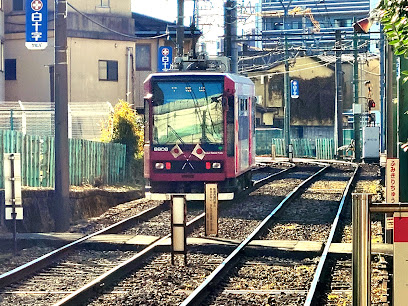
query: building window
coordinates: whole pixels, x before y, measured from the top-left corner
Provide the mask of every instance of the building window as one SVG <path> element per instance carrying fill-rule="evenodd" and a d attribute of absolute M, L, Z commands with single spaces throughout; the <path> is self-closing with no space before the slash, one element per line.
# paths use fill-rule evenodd
<path fill-rule="evenodd" d="M 108 81 L 118 81 L 118 62 L 116 61 L 103 60 L 99 60 L 99 80 Z"/>
<path fill-rule="evenodd" d="M 16 80 L 17 73 L 16 72 L 16 59 L 6 59 L 5 62 L 5 80 Z"/>
<path fill-rule="evenodd" d="M 351 27 L 352 25 L 352 20 L 350 19 L 336 19 L 335 22 L 335 27 Z"/>
<path fill-rule="evenodd" d="M 24 0 L 13 0 L 13 11 L 24 11 Z"/>
<path fill-rule="evenodd" d="M 100 0 L 100 6 L 103 7 L 110 7 L 110 0 Z"/>
<path fill-rule="evenodd" d="M 136 47 L 136 70 L 151 70 L 151 45 L 149 44 L 137 44 Z"/>

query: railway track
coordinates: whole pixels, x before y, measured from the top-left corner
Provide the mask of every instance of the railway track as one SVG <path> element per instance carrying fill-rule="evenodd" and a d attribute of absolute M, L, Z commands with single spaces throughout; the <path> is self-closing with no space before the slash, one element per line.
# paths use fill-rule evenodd
<path fill-rule="evenodd" d="M 87 295 L 79 292 L 84 289 L 77 290 L 79 295 L 73 294 L 65 299 L 60 301 L 57 305 L 63 305 L 67 304 L 72 305 L 83 303 L 97 305 L 121 305 L 128 301 L 132 301 L 131 303 L 141 304 L 146 303 L 150 305 L 173 305 L 182 302 L 183 298 L 199 284 L 205 276 L 209 275 L 224 258 L 227 258 L 228 254 L 222 252 L 215 254 L 211 251 L 207 252 L 199 247 L 189 246 L 188 262 L 187 266 L 170 265 L 170 253 L 163 253 L 150 258 L 134 272 L 121 281 L 114 286 L 110 287 L 105 286 L 104 293 L 89 301 L 84 301 Z M 297 172 L 288 174 L 287 182 L 293 180 L 293 176 L 297 177 L 308 176 L 317 168 L 321 169 L 320 165 L 319 167 L 308 168 Z M 234 205 L 223 207 L 222 212 L 227 211 L 234 208 L 236 203 Z M 254 208 L 250 202 L 246 209 Z M 277 186 L 281 186 L 283 182 L 279 182 Z M 285 197 L 284 193 L 279 197 Z M 128 268 L 128 272 L 134 269 Z M 236 216 L 231 218 L 237 220 Z M 271 184 L 276 183 L 275 179 Z M 220 227 L 224 226 L 221 222 Z M 234 232 L 233 228 L 230 232 Z"/>
<path fill-rule="evenodd" d="M 196 244 L 193 239 L 204 239 L 203 220 L 204 215 L 198 208 L 189 218 L 197 226 L 188 237 L 188 264 L 176 256 L 177 265 L 171 265 L 171 256 L 164 244 L 169 235 L 159 234 L 156 241 L 146 248 L 137 251 L 85 249 L 81 248 L 60 260 L 63 265 L 53 265 L 32 278 L 23 277 L 24 281 L 2 289 L 0 300 L 4 305 L 27 303 L 34 305 L 50 304 L 61 305 L 119 305 L 128 304 L 171 305 L 196 305 L 200 303 L 211 305 L 236 305 L 240 304 L 253 305 L 265 304 L 276 305 L 287 303 L 309 305 L 318 298 L 319 303 L 332 305 L 345 300 L 341 297 L 350 293 L 350 279 L 344 278 L 347 274 L 349 260 L 346 255 L 344 262 L 329 257 L 328 252 L 331 241 L 336 236 L 333 223 L 340 223 L 340 207 L 344 201 L 345 189 L 350 189 L 350 178 L 355 170 L 350 168 L 333 170 L 323 164 L 298 166 L 282 172 L 273 171 L 273 178 L 268 174 L 259 174 L 253 189 L 246 190 L 246 195 L 231 203 L 220 203 L 219 237 L 206 238 L 206 245 Z M 125 235 L 152 234 L 152 228 L 161 228 L 160 218 L 169 220 L 169 211 L 163 211 L 161 217 L 150 216 L 150 226 L 139 225 L 130 230 L 124 230 Z M 334 272 L 328 288 L 321 285 L 321 280 L 326 281 L 327 271 Z M 307 248 L 300 252 L 290 252 L 288 246 L 296 244 L 301 250 L 307 244 Z M 47 280 L 55 276 L 53 283 L 63 286 L 47 286 Z M 63 274 L 78 274 L 78 277 L 58 278 Z M 321 178 L 314 183 L 310 177 L 315 174 Z M 167 220 L 165 228 L 169 231 L 169 225 Z M 336 181 L 335 186 L 330 185 L 332 181 Z"/>
<path fill-rule="evenodd" d="M 76 290 L 67 289 L 72 281 L 68 279 L 59 280 L 61 275 L 76 275 L 81 270 L 80 274 L 84 274 L 84 278 L 76 278 L 76 286 L 81 283 L 98 286 L 98 281 L 113 277 L 133 264 L 150 255 L 159 243 L 170 236 L 162 233 L 168 230 L 168 222 L 162 222 L 170 219 L 170 213 L 166 204 L 148 203 L 149 208 L 145 211 L 112 224 L 112 220 L 117 220 L 124 213 L 115 212 L 110 214 L 103 222 L 106 227 L 98 231 L 60 248 L 0 276 L 0 286 L 13 285 L 5 288 L 3 292 L 2 302 L 6 302 L 11 295 L 42 295 L 47 299 L 47 303 L 52 303 L 59 296 L 66 295 Z M 74 250 L 84 242 L 98 235 L 121 232 L 125 235 L 141 235 L 146 234 L 153 235 L 157 233 L 158 239 L 145 249 L 133 256 L 121 251 L 114 252 L 100 251 Z M 189 210 L 189 218 L 194 220 L 188 223 L 190 228 L 203 221 L 202 209 Z M 90 267 L 80 258 L 91 258 L 93 263 Z M 43 289 L 37 290 L 31 286 L 40 282 Z M 30 304 L 43 303 L 43 297 L 30 302 Z M 82 287 L 74 296 L 83 294 L 87 290 Z M 111 259 L 109 264 L 103 263 L 106 256 Z M 25 284 L 16 284 L 20 279 L 25 279 Z M 85 232 L 96 226 L 85 226 Z M 50 267 L 55 260 L 61 260 L 58 264 Z M 36 273 L 31 278 L 27 278 L 28 274 Z M 44 267 L 48 268 L 39 272 L 35 272 Z M 84 232 L 84 227 L 79 230 Z M 66 256 L 63 260 L 59 258 Z M 10 304 L 15 303 L 14 299 Z M 56 285 L 61 283 L 65 285 Z"/>

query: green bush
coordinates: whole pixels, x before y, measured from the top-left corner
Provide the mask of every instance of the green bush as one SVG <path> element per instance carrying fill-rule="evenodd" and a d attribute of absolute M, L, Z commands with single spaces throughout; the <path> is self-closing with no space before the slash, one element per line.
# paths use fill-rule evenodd
<path fill-rule="evenodd" d="M 115 105 L 113 112 L 107 121 L 102 127 L 102 134 L 101 141 L 106 142 L 111 142 L 125 144 L 126 148 L 127 176 L 131 182 L 137 182 L 141 180 L 143 175 L 143 169 L 141 161 L 143 154 L 144 135 L 143 120 L 131 106 L 130 104 L 125 101 L 121 100 Z"/>

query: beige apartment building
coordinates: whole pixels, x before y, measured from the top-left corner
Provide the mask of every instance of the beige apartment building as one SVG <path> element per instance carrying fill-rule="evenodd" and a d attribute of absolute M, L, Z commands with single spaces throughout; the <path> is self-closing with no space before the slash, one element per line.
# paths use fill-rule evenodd
<path fill-rule="evenodd" d="M 157 51 L 160 46 L 167 45 L 174 46 L 173 42 L 168 40 L 166 29 L 171 29 L 170 34 L 175 34 L 174 23 L 170 28 L 167 22 L 131 12 L 131 0 L 70 0 L 67 11 L 68 98 L 68 102 L 100 102 L 107 101 L 114 105 L 120 99 L 128 101 L 138 109 L 143 108 L 143 82 L 148 75 L 157 70 Z M 6 85 L 1 87 L 6 88 L 2 98 L 0 89 L 0 100 L 5 101 L 45 102 L 54 101 L 54 0 L 48 0 L 48 46 L 45 50 L 37 51 L 28 50 L 25 46 L 25 19 L 24 2 L 29 0 L 12 0 L 4 2 L 4 23 L 0 21 L 4 26 L 4 56 L 7 69 L 2 78 Z M 191 34 L 186 33 L 186 38 L 191 41 Z M 2 11 L 0 17 L 3 18 Z"/>

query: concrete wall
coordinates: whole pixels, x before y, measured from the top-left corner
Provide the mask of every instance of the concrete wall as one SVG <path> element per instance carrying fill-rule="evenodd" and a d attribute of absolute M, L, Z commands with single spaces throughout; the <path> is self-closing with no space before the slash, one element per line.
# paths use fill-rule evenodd
<path fill-rule="evenodd" d="M 49 65 L 53 65 L 54 59 L 54 44 L 53 31 L 48 31 L 48 47 L 44 50 L 29 50 L 24 46 L 25 38 L 25 33 L 20 33 L 6 34 L 4 55 L 5 59 L 16 59 L 17 80 L 5 80 L 5 101 L 18 101 L 16 100 L 39 102 L 46 101 L 50 101 L 50 82 Z"/>
<path fill-rule="evenodd" d="M 258 96 L 262 96 L 262 104 L 266 113 L 258 113 L 256 117 L 262 117 L 262 122 L 269 126 L 274 119 L 283 119 L 283 98 L 284 100 L 283 79 L 284 65 L 282 64 L 272 69 L 266 71 L 250 73 L 249 76 L 254 81 L 256 94 Z M 334 87 L 334 69 L 329 68 L 327 63 L 308 57 L 300 57 L 291 63 L 289 75 L 291 79 L 299 79 L 299 84 L 300 96 L 306 90 L 310 92 L 309 86 L 313 86 L 317 94 L 321 88 L 310 80 L 314 79 L 322 81 L 332 79 Z M 368 111 L 366 98 L 368 93 L 368 88 L 364 85 L 366 81 L 370 81 L 372 86 L 372 97 L 376 104 L 374 110 L 379 110 L 380 106 L 379 62 L 379 58 L 359 58 L 359 72 L 358 76 L 359 84 L 359 102 L 362 106 L 363 112 Z M 353 87 L 353 57 L 348 61 L 343 61 L 342 67 L 343 73 L 343 110 L 351 109 L 354 102 Z M 323 113 L 319 120 L 309 121 L 296 120 L 293 115 L 291 124 L 300 125 L 333 125 L 332 118 L 323 119 Z M 292 111 L 295 115 L 300 99 L 292 99 L 291 104 L 293 104 Z M 313 103 L 313 101 L 303 101 L 304 103 L 299 106 L 306 112 L 309 108 L 306 103 Z M 334 105 L 334 97 L 334 96 L 326 101 Z M 326 89 L 326 96 L 329 96 Z"/>
<path fill-rule="evenodd" d="M 121 15 L 127 17 L 131 17 L 131 0 L 114 0 L 104 1 L 109 3 L 109 6 L 101 6 L 101 0 L 70 0 L 69 3 L 73 6 L 80 11 L 84 13 L 91 13 L 106 14 Z"/>
<path fill-rule="evenodd" d="M 126 86 L 128 77 L 132 80 L 133 74 L 131 70 L 128 75 L 128 61 L 127 52 L 129 47 L 131 56 L 130 61 L 134 59 L 134 42 L 125 41 L 101 40 L 77 38 L 68 38 L 68 75 L 69 101 L 79 102 L 82 101 L 92 102 L 101 101 L 108 101 L 115 105 L 119 99 L 126 100 Z M 99 80 L 99 75 L 98 66 L 99 60 L 112 60 L 118 62 L 118 81 L 105 81 Z M 132 94 L 129 101 L 133 101 Z"/>
<path fill-rule="evenodd" d="M 91 189 L 82 191 L 70 191 L 70 197 L 71 223 L 84 219 L 99 216 L 111 207 L 136 199 L 141 197 L 143 193 L 139 190 L 117 192 L 113 192 L 100 189 Z M 22 193 L 24 213 L 24 219 L 17 222 L 18 228 L 18 232 L 49 232 L 55 230 L 55 223 L 53 218 L 55 201 L 54 200 L 54 190 L 50 189 L 43 189 L 39 190 L 23 190 Z M 4 221 L 3 212 L 4 214 L 4 189 L 0 193 L 1 202 L 0 207 L 0 227 L 12 229 L 11 221 Z"/>

